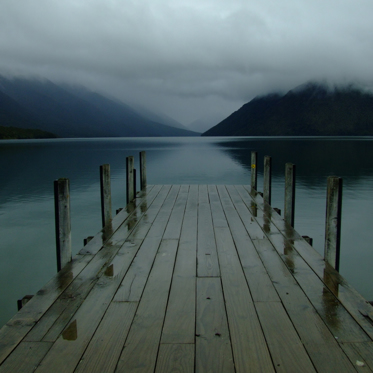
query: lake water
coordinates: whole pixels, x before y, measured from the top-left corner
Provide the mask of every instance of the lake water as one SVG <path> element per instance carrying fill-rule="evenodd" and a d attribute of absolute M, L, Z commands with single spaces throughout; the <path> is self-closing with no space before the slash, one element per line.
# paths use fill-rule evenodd
<path fill-rule="evenodd" d="M 273 171 L 272 180 L 272 205 L 283 209 L 285 163 L 292 162 L 297 166 L 295 228 L 301 234 L 313 237 L 316 250 L 323 254 L 326 193 L 326 180 L 329 175 L 342 176 L 344 185 L 343 196 L 341 261 L 340 272 L 353 286 L 369 300 L 373 300 L 373 287 L 371 272 L 373 261 L 373 231 L 372 227 L 373 195 L 373 138 L 138 138 L 0 141 L 0 167 L 2 177 L 0 191 L 0 221 L 1 231 L 0 264 L 1 287 L 0 294 L 0 326 L 16 313 L 16 300 L 27 294 L 35 294 L 56 272 L 54 221 L 53 180 L 62 177 L 70 178 L 71 189 L 72 235 L 74 253 L 79 252 L 85 237 L 96 234 L 101 229 L 99 178 L 99 165 L 107 163 L 111 165 L 113 210 L 125 206 L 125 158 L 134 154 L 137 169 L 139 152 L 145 150 L 147 154 L 147 175 L 149 184 L 250 184 L 250 158 L 252 149 L 258 151 L 258 190 L 262 190 L 262 165 L 265 154 L 272 156 Z"/>

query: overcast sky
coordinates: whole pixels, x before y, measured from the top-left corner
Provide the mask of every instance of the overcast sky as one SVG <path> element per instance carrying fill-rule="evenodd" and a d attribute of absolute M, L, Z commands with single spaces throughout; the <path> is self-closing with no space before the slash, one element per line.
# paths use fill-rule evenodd
<path fill-rule="evenodd" d="M 357 82 L 368 87 L 373 86 L 373 0 L 367 0 L 99 0 L 0 0 L 0 74 L 47 77 L 52 80 L 82 84 L 94 89 L 108 92 L 128 102 L 139 102 L 145 106 L 158 109 L 184 124 L 204 116 L 216 115 L 224 118 L 257 95 L 280 90 L 288 90 L 309 80 L 327 79 L 333 82 Z"/>

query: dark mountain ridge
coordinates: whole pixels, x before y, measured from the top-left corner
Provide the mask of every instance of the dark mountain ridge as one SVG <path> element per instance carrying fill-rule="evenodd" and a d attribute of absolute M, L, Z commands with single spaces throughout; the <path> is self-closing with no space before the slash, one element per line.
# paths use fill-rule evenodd
<path fill-rule="evenodd" d="M 0 125 L 24 128 L 32 128 L 54 133 L 60 137 L 114 137 L 119 136 L 128 137 L 151 136 L 199 136 L 197 133 L 150 120 L 142 116 L 129 106 L 119 101 L 111 99 L 81 87 L 65 87 L 46 80 L 15 78 L 10 79 L 0 76 Z"/>
<path fill-rule="evenodd" d="M 373 135 L 373 94 L 365 92 L 351 85 L 342 87 L 329 87 L 323 84 L 313 83 L 307 83 L 283 95 L 279 94 L 271 94 L 255 98 L 215 126 L 204 133 L 202 136 L 362 136 Z"/>

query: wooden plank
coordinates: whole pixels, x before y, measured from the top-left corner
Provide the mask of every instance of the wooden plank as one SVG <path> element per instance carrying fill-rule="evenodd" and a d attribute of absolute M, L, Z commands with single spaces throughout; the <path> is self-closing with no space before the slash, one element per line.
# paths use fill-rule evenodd
<path fill-rule="evenodd" d="M 81 249 L 79 253 L 83 255 L 87 254 L 94 255 L 102 248 L 104 243 L 115 233 L 119 226 L 126 223 L 131 218 L 134 213 L 135 215 L 138 207 L 140 207 L 141 211 L 145 211 L 147 207 L 151 205 L 154 199 L 158 194 L 162 188 L 161 184 L 156 186 L 149 186 L 143 191 L 139 193 L 138 198 L 130 203 L 124 208 L 115 216 L 113 218 L 110 224 L 106 226 L 97 234 L 94 237 L 88 244 Z"/>
<path fill-rule="evenodd" d="M 131 221 L 137 222 L 139 218 L 136 215 L 142 211 L 143 204 L 140 204 L 137 209 L 132 214 L 130 219 L 126 219 L 125 223 L 120 226 L 115 233 L 105 245 L 103 250 L 99 251 L 88 266 L 82 271 L 76 279 L 66 290 L 47 312 L 44 316 L 27 336 L 25 340 L 36 341 L 42 339 L 46 341 L 55 341 L 66 326 L 89 292 L 96 283 L 107 267 L 106 267 L 117 253 L 120 255 L 128 255 L 135 254 L 141 242 L 136 247 L 136 243 L 128 242 L 128 234 L 134 226 Z M 168 193 L 169 188 L 164 188 L 161 192 L 150 195 L 149 203 L 151 203 L 149 210 L 149 216 L 154 212 L 158 212 Z M 117 248 L 121 248 L 118 253 Z"/>
<path fill-rule="evenodd" d="M 252 300 L 232 238 L 228 228 L 215 228 L 223 288 L 234 357 L 236 372 L 274 372 L 272 362 Z"/>
<path fill-rule="evenodd" d="M 178 244 L 177 240 L 167 240 L 162 242 L 142 297 L 133 323 L 123 351 L 118 362 L 117 371 L 144 372 L 152 372 L 154 371 L 165 314 L 171 281 L 172 273 Z"/>
<path fill-rule="evenodd" d="M 138 304 L 135 302 L 112 302 L 92 339 L 87 348 L 75 372 L 106 373 L 114 372 L 121 352 L 123 348 L 129 329 L 134 317 Z"/>
<path fill-rule="evenodd" d="M 155 373 L 194 373 L 194 344 L 161 344 L 159 351 Z"/>
<path fill-rule="evenodd" d="M 225 308 L 220 279 L 218 278 L 197 278 L 197 299 L 196 322 L 196 372 L 235 372 Z"/>
<path fill-rule="evenodd" d="M 280 302 L 256 302 L 255 304 L 258 314 L 276 371 L 285 373 L 292 372 L 316 372 L 298 335 L 285 310 Z"/>
<path fill-rule="evenodd" d="M 337 296 L 339 300 L 348 311 L 361 326 L 371 339 L 373 339 L 373 326 L 370 320 L 373 318 L 368 316 L 371 312 L 371 307 L 367 302 L 342 276 L 323 260 L 320 254 L 305 241 L 292 227 L 285 223 L 283 219 L 268 205 L 265 204 L 259 197 L 255 197 L 257 203 L 260 208 L 271 212 L 270 217 L 272 224 L 289 240 L 293 240 L 293 246 L 302 257 L 329 289 L 333 293 Z M 246 186 L 245 187 L 239 186 L 238 188 L 246 189 L 248 195 L 250 191 L 250 187 Z"/>
<path fill-rule="evenodd" d="M 220 275 L 219 266 L 217 255 L 214 233 L 212 222 L 211 211 L 208 197 L 207 186 L 199 186 L 199 195 L 198 218 L 198 238 L 197 251 L 197 275 L 200 277 L 216 277 Z"/>
<path fill-rule="evenodd" d="M 252 297 L 254 301 L 280 301 L 277 293 L 258 254 L 246 229 L 247 225 L 244 225 L 242 219 L 246 217 L 247 208 L 239 197 L 236 190 L 232 187 L 227 186 L 227 188 L 220 186 L 218 187 L 222 203 L 225 213 L 236 248 L 239 255 L 242 267 L 251 292 Z M 255 231 L 261 229 L 254 220 L 249 225 L 257 225 L 254 229 L 249 227 L 250 231 Z M 229 191 L 229 199 L 227 191 Z M 240 216 L 237 212 L 240 211 Z"/>
<path fill-rule="evenodd" d="M 66 289 L 76 276 L 83 270 L 90 258 L 79 256 L 77 256 L 69 263 L 38 292 L 16 315 L 1 328 L 0 333 L 0 364 L 18 344 L 42 316 L 64 289 Z"/>
<path fill-rule="evenodd" d="M 271 244 L 267 239 L 253 241 L 256 248 L 284 306 L 315 367 L 317 371 L 346 372 L 353 372 L 355 370 L 338 344 L 334 336 L 327 327 L 285 265 Z"/>
<path fill-rule="evenodd" d="M 359 372 L 373 372 L 373 342 L 364 342 L 362 343 L 342 343 L 341 345 L 346 354 L 354 365 L 356 370 Z"/>
<path fill-rule="evenodd" d="M 191 186 L 186 207 L 175 266 L 170 294 L 164 326 L 162 332 L 162 343 L 170 343 L 174 344 L 187 343 L 194 343 L 195 337 L 195 298 L 196 276 L 197 227 L 198 186 Z M 182 324 L 179 320 L 183 320 Z"/>
<path fill-rule="evenodd" d="M 21 373 L 30 372 L 34 370 L 38 365 L 52 345 L 52 343 L 42 342 L 21 342 L 16 351 L 8 357 L 8 358 L 0 367 L 0 373 Z"/>
<path fill-rule="evenodd" d="M 114 267 L 112 271 L 105 271 L 103 275 L 96 284 L 71 320 L 70 324 L 66 327 L 46 356 L 37 370 L 37 372 L 48 372 L 55 371 L 56 366 L 61 367 L 61 372 L 73 372 L 79 362 L 91 339 L 102 319 L 132 260 L 134 253 L 131 255 L 120 255 L 116 256 L 117 271 Z"/>
<path fill-rule="evenodd" d="M 179 193 L 174 206 L 173 207 L 167 227 L 163 236 L 163 239 L 179 239 L 180 237 L 181 228 L 184 216 L 184 213 L 188 196 L 188 191 L 183 189 Z"/>
<path fill-rule="evenodd" d="M 362 342 L 370 340 L 364 331 L 356 322 L 334 295 L 308 265 L 293 247 L 291 241 L 285 239 L 283 235 L 278 234 L 276 235 L 270 235 L 268 238 L 283 260 L 286 265 L 292 273 L 304 292 L 333 334 L 340 342 Z"/>
<path fill-rule="evenodd" d="M 164 204 L 155 219 L 138 252 L 121 284 L 120 288 L 115 295 L 114 301 L 139 301 L 143 291 L 160 244 L 172 211 L 172 207 L 176 200 L 179 188 L 173 186 Z"/>

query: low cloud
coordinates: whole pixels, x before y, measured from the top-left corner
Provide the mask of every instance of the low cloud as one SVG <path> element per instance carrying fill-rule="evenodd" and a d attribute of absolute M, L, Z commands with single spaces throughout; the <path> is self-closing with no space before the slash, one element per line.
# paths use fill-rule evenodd
<path fill-rule="evenodd" d="M 54 80 L 84 85 L 113 95 L 129 102 L 137 102 L 162 111 L 185 123 L 212 113 L 229 114 L 257 95 L 292 88 L 309 80 L 327 79 L 335 83 L 354 82 L 369 88 L 373 85 L 373 72 L 371 66 L 373 54 L 373 24 L 371 20 L 373 4 L 370 0 L 348 1 L 264 0 L 253 5 L 242 0 L 214 0 L 206 1 L 188 0 L 73 0 L 2 0 L 0 7 L 0 73 L 9 75 L 40 76 Z"/>

